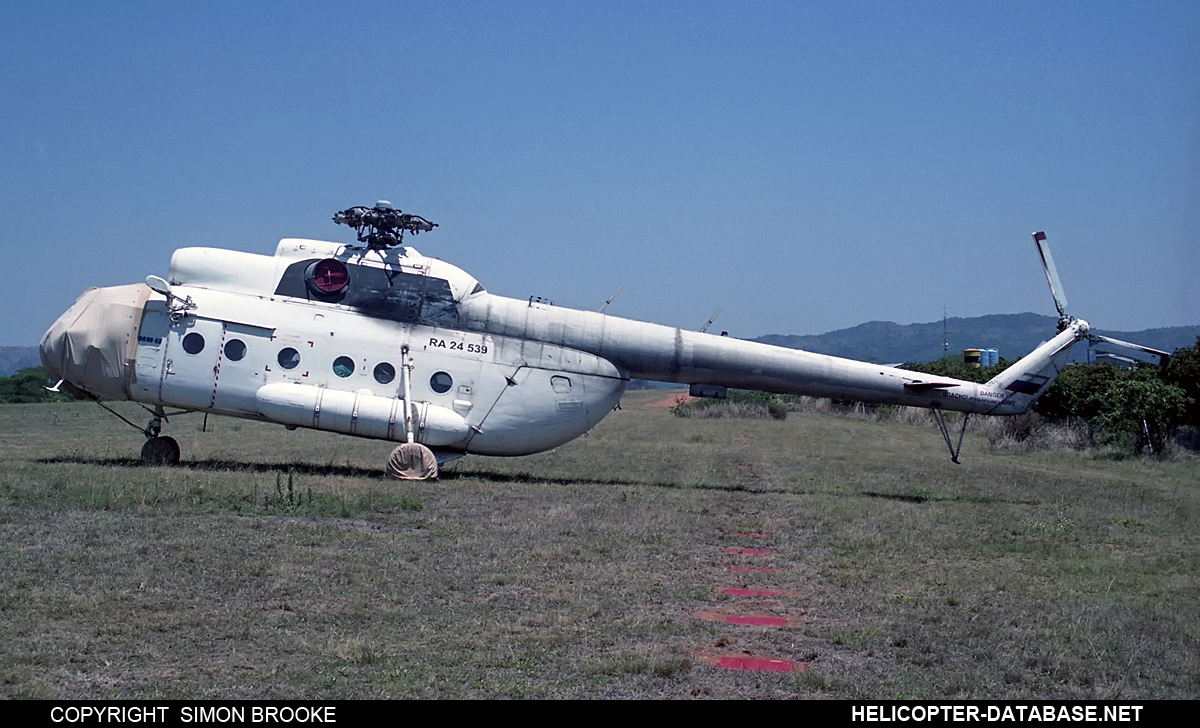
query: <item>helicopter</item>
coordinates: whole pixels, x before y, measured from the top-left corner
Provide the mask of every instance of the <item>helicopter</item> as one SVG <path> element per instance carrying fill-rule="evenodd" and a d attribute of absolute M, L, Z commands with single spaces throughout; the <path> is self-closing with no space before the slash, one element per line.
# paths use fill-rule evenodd
<path fill-rule="evenodd" d="M 144 283 L 88 290 L 45 332 L 39 351 L 54 388 L 101 404 L 146 436 L 141 459 L 154 464 L 178 464 L 181 449 L 161 428 L 176 413 L 195 411 L 402 443 L 391 454 L 395 477 L 436 477 L 437 465 L 466 455 L 519 456 L 550 450 L 585 434 L 614 409 L 632 378 L 687 384 L 695 396 L 724 397 L 729 387 L 931 409 L 955 464 L 971 415 L 1014 415 L 1026 412 L 1063 369 L 1072 346 L 1084 339 L 1103 340 L 1166 358 L 1163 352 L 1093 334 L 1087 322 L 1066 314 L 1066 299 L 1043 232 L 1033 234 L 1060 318 L 1057 334 L 988 382 L 977 383 L 562 307 L 540 298 L 518 299 L 492 294 L 474 277 L 452 264 L 420 254 L 404 237 L 432 231 L 438 225 L 379 200 L 374 206 L 338 211 L 333 222 L 355 228 L 358 245 L 285 237 L 271 256 L 204 247 L 176 249 L 166 279 L 151 274 Z M 152 415 L 143 428 L 103 403 L 131 399 Z M 942 413 L 946 410 L 965 413 L 956 446 Z"/>

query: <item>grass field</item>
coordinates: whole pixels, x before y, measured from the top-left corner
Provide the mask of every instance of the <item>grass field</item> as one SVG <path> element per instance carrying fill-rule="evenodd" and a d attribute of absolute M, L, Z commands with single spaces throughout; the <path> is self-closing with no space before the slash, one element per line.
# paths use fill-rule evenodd
<path fill-rule="evenodd" d="M 0 696 L 18 698 L 646 698 L 1143 698 L 1200 696 L 1200 466 L 1194 461 L 1114 460 L 1079 453 L 1003 453 L 969 432 L 961 465 L 952 464 L 934 425 L 886 424 L 797 412 L 784 421 L 681 419 L 645 405 L 663 392 L 634 393 L 591 434 L 548 454 L 518 459 L 466 458 L 444 469 L 441 483 L 401 484 L 381 477 L 389 444 L 225 419 L 175 418 L 163 431 L 179 439 L 186 463 L 173 469 L 138 464 L 139 434 L 92 404 L 1 406 L 0 414 Z M 754 656 L 798 663 L 790 674 L 710 667 L 714 657 Z M 719 617 L 738 613 L 783 618 L 785 627 L 728 624 Z M 727 587 L 780 593 L 773 596 L 728 596 Z"/>

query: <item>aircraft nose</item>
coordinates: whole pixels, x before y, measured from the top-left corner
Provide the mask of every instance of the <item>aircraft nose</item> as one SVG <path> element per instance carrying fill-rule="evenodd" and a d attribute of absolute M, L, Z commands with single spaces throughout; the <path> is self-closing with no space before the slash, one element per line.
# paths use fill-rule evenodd
<path fill-rule="evenodd" d="M 88 289 L 50 328 L 43 337 L 40 346 L 40 357 L 50 377 L 62 380 L 76 389 L 107 399 L 129 399 L 129 384 L 135 381 L 136 339 L 144 305 L 151 292 L 144 284 L 126 286 Z"/>
<path fill-rule="evenodd" d="M 39 346 L 40 359 L 49 377 L 54 380 L 62 379 L 60 365 L 62 354 L 66 344 L 64 335 L 59 331 L 63 316 L 60 316 L 51 327 L 43 336 Z"/>
<path fill-rule="evenodd" d="M 60 316 L 45 333 L 40 343 L 39 352 L 42 363 L 51 379 L 65 379 L 65 374 L 69 366 L 73 325 L 92 303 L 98 289 L 92 288 L 84 292 L 69 309 Z M 79 338 L 77 334 L 74 338 Z"/>

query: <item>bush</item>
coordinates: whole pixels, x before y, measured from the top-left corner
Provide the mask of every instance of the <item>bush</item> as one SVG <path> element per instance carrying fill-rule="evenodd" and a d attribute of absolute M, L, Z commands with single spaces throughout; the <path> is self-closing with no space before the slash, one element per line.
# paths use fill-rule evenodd
<path fill-rule="evenodd" d="M 1172 425 L 1182 421 L 1188 400 L 1186 393 L 1180 388 L 1156 379 L 1137 379 L 1131 378 L 1117 383 L 1108 390 L 1097 421 L 1114 436 L 1124 439 L 1127 448 L 1138 454 L 1149 448 L 1152 453 L 1162 453 Z"/>
<path fill-rule="evenodd" d="M 1193 426 L 1200 424 L 1200 336 L 1193 346 L 1176 350 L 1160 373 L 1162 381 L 1180 388 L 1191 401 L 1185 405 L 1184 421 Z"/>
<path fill-rule="evenodd" d="M 899 368 L 903 369 L 954 378 L 960 380 L 983 383 L 993 378 L 1011 366 L 1012 362 L 1001 358 L 996 366 L 988 367 L 977 367 L 966 364 L 961 356 L 952 355 L 933 362 L 921 363 L 906 363 Z"/>
<path fill-rule="evenodd" d="M 784 420 L 787 416 L 788 406 L 783 396 L 759 392 L 731 391 L 726 399 L 699 398 L 688 400 L 680 396 L 671 410 L 673 414 L 679 417 L 702 418 L 739 418 Z"/>
<path fill-rule="evenodd" d="M 1090 432 L 1086 426 L 1065 421 L 1051 420 L 1031 411 L 1015 416 L 982 417 L 972 420 L 972 427 L 987 438 L 994 449 L 1026 452 L 1035 451 L 1084 450 L 1094 444 Z"/>
<path fill-rule="evenodd" d="M 1179 350 L 1166 368 L 1144 365 L 1130 370 L 1106 364 L 1093 365 L 1075 364 L 1067 367 L 1034 406 L 1035 411 L 1048 418 L 1087 427 L 1090 438 L 1100 429 L 1114 447 L 1137 455 L 1148 449 L 1154 453 L 1162 453 L 1174 427 L 1195 422 L 1195 399 L 1189 395 L 1187 386 L 1200 388 L 1200 360 L 1195 347 Z"/>
<path fill-rule="evenodd" d="M 0 403 L 37 403 L 70 401 L 69 397 L 64 394 L 47 392 L 44 387 L 49 384 L 47 372 L 41 367 L 32 367 L 18 371 L 13 377 L 0 377 Z"/>

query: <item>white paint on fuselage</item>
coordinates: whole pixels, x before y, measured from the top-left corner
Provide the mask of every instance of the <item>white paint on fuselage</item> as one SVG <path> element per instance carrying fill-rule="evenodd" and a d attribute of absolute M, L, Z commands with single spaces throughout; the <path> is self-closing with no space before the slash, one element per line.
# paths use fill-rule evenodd
<path fill-rule="evenodd" d="M 169 327 L 164 344 L 139 347 L 139 365 L 147 375 L 139 384 L 140 401 L 264 420 L 257 394 L 262 387 L 279 383 L 308 386 L 392 398 L 403 397 L 401 348 L 408 345 L 413 400 L 458 413 L 472 429 L 466 441 L 450 448 L 485 454 L 526 454 L 553 448 L 589 430 L 616 405 L 627 384 L 627 377 L 609 362 L 590 354 L 543 342 L 365 316 L 350 307 L 254 293 L 233 293 L 177 284 L 171 293 L 182 299 L 190 298 L 196 307 Z M 204 337 L 205 347 L 195 355 L 183 351 L 183 339 L 192 332 Z M 235 361 L 224 355 L 222 345 L 236 339 L 246 346 L 243 358 Z M 354 361 L 353 371 L 343 378 L 334 373 L 334 362 L 341 356 Z M 146 316 L 161 320 L 166 298 L 155 294 Z M 300 361 L 291 369 L 280 366 L 280 351 L 294 348 Z M 374 370 L 382 363 L 395 372 L 390 382 L 377 381 Z M 450 375 L 450 385 L 436 390 L 432 379 L 438 372 Z M 556 376 L 569 380 L 569 391 L 556 391 L 550 379 Z M 155 396 L 147 379 L 161 375 L 162 396 Z M 297 418 L 281 420 L 277 408 L 269 419 L 296 426 Z M 404 440 L 402 427 L 393 439 Z"/>
<path fill-rule="evenodd" d="M 1061 370 L 1070 346 L 1087 334 L 1087 324 L 1079 320 L 996 379 L 983 385 L 861 362 L 492 295 L 465 271 L 407 248 L 373 252 L 321 241 L 284 239 L 273 257 L 202 248 L 180 248 L 172 258 L 170 277 L 173 304 L 157 292 L 148 298 L 137 337 L 135 382 L 74 382 L 78 388 L 107 396 L 123 387 L 130 398 L 142 402 L 391 439 L 404 439 L 391 422 L 357 423 L 359 402 L 369 417 L 394 417 L 393 400 L 404 397 L 403 350 L 407 346 L 412 401 L 434 417 L 429 436 L 453 451 L 516 456 L 553 448 L 589 430 L 615 406 L 631 377 L 992 414 L 1023 412 Z M 447 281 L 456 312 L 415 323 L 382 318 L 341 303 L 276 294 L 287 271 L 300 262 L 330 257 L 394 274 L 419 275 Z M 65 314 L 43 341 L 43 361 L 60 361 L 71 337 L 55 333 L 71 329 Z M 327 427 L 321 420 L 319 389 L 342 393 L 328 398 L 339 407 L 340 425 Z M 382 382 L 374 373 L 383 364 L 395 375 Z M 291 360 L 280 357 L 285 348 L 296 351 Z"/>

